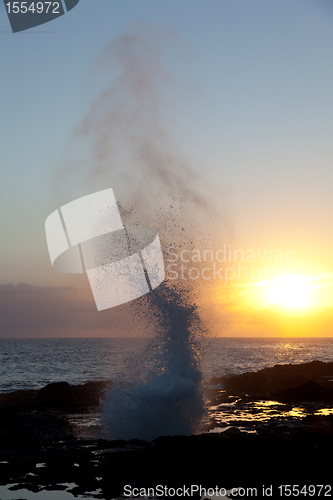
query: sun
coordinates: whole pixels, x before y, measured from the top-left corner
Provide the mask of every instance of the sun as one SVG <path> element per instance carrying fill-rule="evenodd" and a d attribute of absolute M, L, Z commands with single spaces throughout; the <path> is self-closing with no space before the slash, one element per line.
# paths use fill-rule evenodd
<path fill-rule="evenodd" d="M 276 279 L 266 280 L 268 279 L 253 283 L 247 283 L 239 285 L 240 289 L 239 297 L 245 305 L 258 310 L 270 310 L 288 316 L 307 316 L 329 308 L 333 308 L 333 273 L 329 272 L 321 275 L 313 276 L 290 274 L 283 275 Z"/>
<path fill-rule="evenodd" d="M 294 275 L 290 275 L 286 276 L 283 276 L 274 282 L 270 282 L 267 286 L 267 301 L 270 303 L 282 306 L 288 309 L 306 308 L 310 303 L 309 292 L 310 290 L 306 279 L 300 276 Z"/>

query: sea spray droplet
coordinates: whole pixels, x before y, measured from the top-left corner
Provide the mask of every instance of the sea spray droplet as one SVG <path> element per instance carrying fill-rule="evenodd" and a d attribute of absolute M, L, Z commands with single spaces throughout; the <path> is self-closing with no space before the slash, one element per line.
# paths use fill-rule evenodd
<path fill-rule="evenodd" d="M 148 295 L 145 300 L 147 309 L 147 321 L 151 317 L 152 321 L 157 321 L 156 332 L 145 352 L 147 363 L 140 376 L 132 384 L 121 384 L 109 393 L 104 406 L 103 421 L 107 428 L 110 437 L 117 439 L 137 439 L 152 440 L 161 435 L 190 435 L 198 430 L 204 413 L 204 406 L 199 351 L 194 338 L 195 330 L 199 323 L 196 307 L 187 303 L 186 295 L 167 286 L 163 286 Z"/>
<path fill-rule="evenodd" d="M 175 140 L 181 137 L 172 111 L 172 102 L 178 102 L 173 77 L 163 64 L 167 53 L 177 45 L 177 53 L 181 53 L 178 36 L 166 31 L 139 24 L 123 35 L 115 39 L 102 50 L 92 72 L 101 82 L 102 90 L 89 107 L 71 139 L 68 154 L 55 184 L 68 191 L 67 197 L 81 185 L 102 189 L 110 181 L 121 201 L 119 211 L 126 226 L 148 226 L 157 230 L 164 250 L 172 241 L 173 249 L 220 248 L 215 241 L 221 237 L 221 222 L 226 218 L 217 207 L 221 207 L 221 190 L 206 180 L 206 165 L 196 168 Z M 194 281 L 179 278 L 177 284 L 171 280 L 127 306 L 137 314 L 127 314 L 128 309 L 119 309 L 124 331 L 128 322 L 135 318 L 139 333 L 156 325 L 155 332 L 145 358 L 127 367 L 123 384 L 118 383 L 105 402 L 103 419 L 111 437 L 152 439 L 161 434 L 189 434 L 195 432 L 200 425 L 204 410 L 200 363 L 194 338 L 195 329 L 199 326 L 197 310 L 191 301 L 193 287 L 198 295 L 208 295 L 211 280 Z M 111 312 L 116 318 L 117 310 Z"/>

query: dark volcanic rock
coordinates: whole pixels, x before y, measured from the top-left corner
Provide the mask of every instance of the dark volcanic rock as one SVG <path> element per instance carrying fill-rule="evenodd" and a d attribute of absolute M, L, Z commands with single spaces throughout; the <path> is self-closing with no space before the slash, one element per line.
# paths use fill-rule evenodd
<path fill-rule="evenodd" d="M 30 445 L 35 445 L 46 440 L 56 440 L 68 438 L 73 438 L 76 432 L 76 428 L 68 422 L 66 417 L 70 412 L 81 413 L 87 413 L 97 409 L 103 396 L 111 384 L 104 382 L 89 382 L 85 384 L 76 386 L 71 385 L 66 382 L 49 384 L 40 390 L 16 391 L 0 395 L 0 449 L 9 446 L 13 448 Z"/>
<path fill-rule="evenodd" d="M 82 385 L 71 385 L 66 382 L 55 382 L 57 383 L 52 383 L 39 390 L 36 399 L 36 403 L 38 406 L 55 409 L 57 408 L 68 411 L 72 411 L 83 412 L 98 406 L 107 389 L 110 388 L 111 384 L 106 382 L 88 382 Z"/>
<path fill-rule="evenodd" d="M 320 401 L 327 402 L 333 402 L 333 390 L 322 386 L 313 381 L 309 381 L 296 387 L 290 388 L 275 394 L 274 398 L 278 401 L 287 402 L 297 401 L 306 402 Z"/>
<path fill-rule="evenodd" d="M 123 495 L 125 484 L 143 488 L 165 485 L 172 488 L 195 485 L 209 488 L 218 486 L 226 489 L 236 487 L 257 488 L 256 498 L 263 498 L 262 484 L 271 485 L 275 488 L 271 498 L 281 498 L 277 487 L 282 484 L 326 484 L 331 483 L 333 447 L 333 415 L 310 415 L 302 419 L 292 419 L 277 418 L 269 422 L 261 421 L 256 433 L 246 433 L 235 427 L 219 434 L 210 433 L 190 436 L 161 436 L 150 443 L 138 440 L 124 441 L 109 441 L 102 439 L 83 440 L 77 438 L 74 427 L 67 422 L 66 414 L 75 411 L 88 411 L 97 407 L 109 385 L 103 382 L 91 382 L 78 387 L 65 383 L 50 384 L 39 391 L 18 391 L 0 396 L 0 484 L 16 484 L 34 491 L 45 489 L 55 490 L 65 484 L 76 484 L 71 493 L 105 499 L 118 498 Z M 278 394 L 287 401 L 305 398 L 320 401 L 330 396 L 333 363 L 314 362 L 301 365 L 281 365 L 252 374 L 223 378 L 230 381 L 229 392 L 237 391 L 257 394 L 265 389 L 267 394 Z M 248 408 L 248 399 L 243 398 L 238 402 L 243 411 Z M 192 498 L 201 498 L 197 492 Z M 232 408 L 237 408 L 237 398 Z"/>
<path fill-rule="evenodd" d="M 18 411 L 17 408 L 9 407 L 0 407 L 0 449 L 9 446 L 13 448 L 25 446 L 42 442 L 49 439 L 61 439 L 65 437 L 73 436 L 75 431 L 73 426 L 69 424 L 67 420 L 62 416 L 53 414 L 48 412 L 30 411 Z"/>
<path fill-rule="evenodd" d="M 333 362 L 327 363 L 319 361 L 312 361 L 314 362 L 301 364 L 276 365 L 273 367 L 260 370 L 256 372 L 247 372 L 241 375 L 227 376 L 212 379 L 209 383 L 213 384 L 222 383 L 226 391 L 230 394 L 241 394 L 257 395 L 272 394 L 287 390 L 304 384 L 311 381 L 315 382 L 328 389 L 333 389 Z"/>
<path fill-rule="evenodd" d="M 102 493 L 99 498 L 114 498 L 122 496 L 125 485 L 149 488 L 159 485 L 167 485 L 172 488 L 195 485 L 200 485 L 207 488 L 217 486 L 227 488 L 239 486 L 258 488 L 257 498 L 262 498 L 262 483 L 274 485 L 277 495 L 272 498 L 278 498 L 277 486 L 281 484 L 327 484 L 331 476 L 331 458 L 333 450 L 333 435 L 302 431 L 292 434 L 286 426 L 278 432 L 275 428 L 260 435 L 240 433 L 205 434 L 194 436 L 161 436 L 151 443 L 135 440 L 127 441 L 116 441 L 96 440 L 92 441 L 66 440 L 62 442 L 46 443 L 42 446 L 4 452 L 0 456 L 0 461 L 6 460 L 6 464 L 0 463 L 0 481 L 4 484 L 10 482 L 21 483 L 31 490 L 58 484 L 75 483 L 76 487 L 71 491 L 76 494 L 84 494 L 101 487 Z M 43 463 L 44 467 L 36 468 L 36 463 Z M 198 494 L 193 498 L 201 498 Z"/>
<path fill-rule="evenodd" d="M 112 386 L 111 382 L 92 381 L 81 385 L 71 385 L 66 382 L 61 382 L 51 383 L 39 390 L 19 390 L 8 393 L 0 394 L 0 407 L 4 405 L 13 405 L 21 409 L 45 409 L 60 410 L 70 412 L 85 412 L 98 407 L 108 389 Z"/>

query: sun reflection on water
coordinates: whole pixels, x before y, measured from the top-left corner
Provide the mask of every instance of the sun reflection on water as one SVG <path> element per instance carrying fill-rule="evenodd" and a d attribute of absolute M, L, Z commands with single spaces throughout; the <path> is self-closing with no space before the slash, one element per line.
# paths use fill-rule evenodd
<path fill-rule="evenodd" d="M 211 432 L 218 432 L 218 429 L 226 429 L 231 426 L 244 427 L 262 423 L 266 423 L 276 421 L 285 422 L 289 419 L 289 423 L 294 421 L 299 420 L 311 415 L 316 416 L 320 415 L 324 416 L 333 415 L 333 408 L 320 408 L 296 406 L 271 400 L 262 400 L 246 402 L 238 399 L 237 401 L 229 402 L 224 402 L 218 405 L 210 406 L 208 412 L 212 427 Z"/>

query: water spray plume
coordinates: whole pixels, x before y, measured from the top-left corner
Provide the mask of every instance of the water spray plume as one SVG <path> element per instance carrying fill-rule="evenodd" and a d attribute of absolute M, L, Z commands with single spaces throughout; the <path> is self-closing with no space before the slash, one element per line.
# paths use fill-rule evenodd
<path fill-rule="evenodd" d="M 195 336 L 200 320 L 195 306 L 189 303 L 182 294 L 164 284 L 147 296 L 144 304 L 146 319 L 154 321 L 155 333 L 144 353 L 144 360 L 141 356 L 141 375 L 131 383 L 120 384 L 110 392 L 104 406 L 103 419 L 110 437 L 126 439 L 136 438 L 150 440 L 162 435 L 189 435 L 199 430 L 202 418 L 205 412 L 199 349 Z"/>
<path fill-rule="evenodd" d="M 106 184 L 113 188 L 117 199 L 122 200 L 118 207 L 125 225 L 142 225 L 155 228 L 158 232 L 164 249 L 173 242 L 180 248 L 193 248 L 201 243 L 212 244 L 209 239 L 222 234 L 217 225 L 217 213 L 213 202 L 214 190 L 183 156 L 176 145 L 169 130 L 175 131 L 174 123 L 167 128 L 170 114 L 167 95 L 172 87 L 173 79 L 162 63 L 163 50 L 157 47 L 162 39 L 152 30 L 142 26 L 134 28 L 130 34 L 119 37 L 101 51 L 95 66 L 96 74 L 111 75 L 111 81 L 94 101 L 73 136 L 72 145 L 81 144 L 90 154 L 77 165 L 68 162 L 62 174 L 80 175 L 87 185 L 95 190 Z M 197 290 L 191 283 L 166 281 L 155 290 L 128 305 L 125 313 L 133 314 L 139 329 L 154 330 L 141 365 L 129 364 L 126 382 L 115 384 L 104 405 L 103 420 L 110 436 L 114 438 L 140 438 L 149 440 L 164 434 L 189 434 L 197 431 L 205 410 L 203 398 L 199 348 L 195 338 L 204 331 L 200 322 L 198 307 L 195 303 Z"/>

